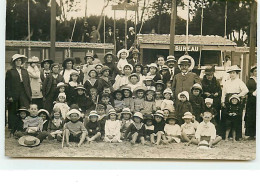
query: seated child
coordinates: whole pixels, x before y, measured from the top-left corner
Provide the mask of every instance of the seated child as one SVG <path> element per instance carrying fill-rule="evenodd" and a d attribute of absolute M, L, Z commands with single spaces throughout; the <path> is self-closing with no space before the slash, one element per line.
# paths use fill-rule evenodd
<path fill-rule="evenodd" d="M 38 106 L 35 104 L 30 104 L 29 111 L 30 115 L 25 118 L 24 120 L 23 131 L 19 131 L 15 133 L 16 138 L 19 138 L 26 135 L 31 135 L 37 137 L 40 141 L 41 143 L 48 135 L 49 134 L 45 131 L 42 131 L 43 126 L 43 122 L 42 118 L 38 116 Z"/>
<path fill-rule="evenodd" d="M 161 80 L 159 80 L 155 82 L 155 87 L 156 91 L 158 91 L 163 92 L 165 89 L 165 85 L 163 81 Z"/>
<path fill-rule="evenodd" d="M 95 110 L 94 110 L 90 112 L 88 121 L 86 121 L 85 126 L 87 130 L 88 134 L 86 138 L 88 143 L 92 142 L 96 140 L 99 140 L 101 136 L 101 131 L 100 133 L 101 128 L 100 123 L 98 119 L 99 119 L 99 116 Z"/>
<path fill-rule="evenodd" d="M 95 88 L 98 89 L 99 85 L 99 80 L 97 78 L 98 73 L 97 72 L 95 68 L 91 68 L 93 69 L 90 69 L 88 73 L 89 79 L 86 80 L 84 84 L 84 87 L 87 95 L 90 95 L 90 90 L 91 88 Z"/>
<path fill-rule="evenodd" d="M 115 83 L 113 84 L 113 88 L 116 90 L 121 88 L 121 87 L 126 85 L 130 83 L 129 82 L 128 78 L 131 74 L 133 70 L 133 66 L 130 64 L 126 64 L 125 66 L 124 64 L 123 71 L 123 75 L 117 75 L 115 79 Z"/>
<path fill-rule="evenodd" d="M 74 98 L 73 104 L 77 104 L 81 110 L 81 111 L 85 113 L 86 111 L 90 112 L 88 111 L 95 109 L 95 105 L 91 98 L 88 98 L 85 93 L 86 91 L 86 89 L 82 86 L 84 85 L 78 85 L 75 89 L 77 94 Z"/>
<path fill-rule="evenodd" d="M 46 131 L 47 131 L 50 120 L 50 116 L 48 111 L 44 109 L 40 109 L 38 112 L 38 116 L 41 117 L 42 117 L 43 121 L 43 130 Z"/>
<path fill-rule="evenodd" d="M 161 110 L 161 105 L 163 100 L 163 96 L 162 92 L 158 91 L 156 91 L 155 94 L 155 102 L 156 108 L 157 110 Z"/>
<path fill-rule="evenodd" d="M 212 116 L 212 118 L 211 122 L 217 127 L 217 123 L 216 119 L 215 119 L 218 113 L 217 113 L 216 109 L 212 106 L 213 104 L 213 99 L 211 98 L 206 98 L 205 101 L 205 112 L 211 112 Z"/>
<path fill-rule="evenodd" d="M 23 131 L 24 121 L 27 116 L 29 116 L 30 113 L 29 112 L 26 107 L 20 107 L 22 108 L 18 109 L 17 114 L 17 120 L 15 125 L 14 123 L 14 125 L 11 132 L 12 132 L 11 134 L 15 135 L 15 133 L 19 131 L 19 132 Z"/>
<path fill-rule="evenodd" d="M 121 138 L 124 139 L 124 136 L 126 131 L 133 121 L 131 118 L 132 116 L 132 114 L 129 108 L 124 108 L 121 113 L 121 127 L 120 132 L 121 130 Z"/>
<path fill-rule="evenodd" d="M 212 118 L 212 114 L 209 112 L 204 112 L 203 115 L 203 121 L 199 124 L 195 134 L 195 138 L 192 139 L 191 143 L 198 145 L 200 142 L 201 141 L 205 140 L 206 141 L 209 143 L 209 147 L 211 147 L 215 145 L 221 141 L 222 139 L 221 137 L 216 135 L 216 130 L 214 124 L 213 124 L 210 122 Z"/>
<path fill-rule="evenodd" d="M 184 124 L 181 125 L 181 137 L 182 141 L 187 142 L 187 146 L 189 146 L 192 140 L 195 136 L 196 128 L 197 128 L 192 122 L 193 117 L 192 113 L 188 112 L 186 112 L 182 118 L 184 120 Z"/>
<path fill-rule="evenodd" d="M 171 99 L 173 94 L 171 90 L 171 89 L 168 88 L 164 90 L 163 94 L 164 96 L 164 100 L 162 102 L 161 106 L 161 110 L 167 109 L 171 112 L 174 112 L 175 111 L 174 104 L 174 103 Z"/>
<path fill-rule="evenodd" d="M 98 104 L 96 109 L 99 116 L 98 120 L 100 124 L 100 129 L 101 137 L 102 141 L 104 139 L 105 131 L 105 123 L 107 119 L 106 110 L 106 105 L 99 103 L 101 104 Z"/>
<path fill-rule="evenodd" d="M 106 111 L 107 115 L 108 113 L 111 109 L 114 109 L 112 105 L 111 106 L 110 95 L 106 93 L 103 93 L 101 96 L 101 103 L 105 105 L 106 105 Z"/>
<path fill-rule="evenodd" d="M 125 133 L 125 138 L 129 138 L 130 136 L 131 142 L 131 144 L 135 144 L 137 142 L 141 142 L 142 145 L 146 144 L 145 143 L 145 138 L 144 140 L 145 132 L 145 125 L 141 122 L 143 121 L 143 117 L 142 113 L 138 112 L 136 112 L 133 117 L 133 119 L 134 123 L 131 123 L 131 124 L 128 128 Z M 129 133 L 129 136 L 128 135 Z"/>
<path fill-rule="evenodd" d="M 180 101 L 176 101 L 176 111 L 178 119 L 178 123 L 181 124 L 183 124 L 184 123 L 182 119 L 182 116 L 183 118 L 185 112 L 192 112 L 192 106 L 190 102 L 189 101 L 189 93 L 186 91 L 184 91 L 178 94 L 178 100 Z"/>
<path fill-rule="evenodd" d="M 142 111 L 141 109 L 141 112 L 143 115 L 155 113 L 156 111 L 156 107 L 155 103 L 154 98 L 155 91 L 151 90 L 147 90 L 145 93 L 145 100 L 143 104 L 144 107 Z"/>
<path fill-rule="evenodd" d="M 131 108 L 131 112 L 139 112 L 143 110 L 144 108 L 144 94 L 147 89 L 145 88 L 147 87 L 140 86 L 138 87 L 134 90 L 134 94 L 135 98 L 133 99 L 133 103 Z"/>
<path fill-rule="evenodd" d="M 171 112 L 170 111 L 169 109 L 165 108 L 162 110 L 164 115 L 164 120 L 166 120 Z"/>
<path fill-rule="evenodd" d="M 123 94 L 121 90 L 117 90 L 113 92 L 114 98 L 114 109 L 115 109 L 117 113 L 121 112 L 125 106 L 125 103 L 123 99 Z"/>
<path fill-rule="evenodd" d="M 64 124 L 64 121 L 61 115 L 61 112 L 59 108 L 54 108 L 53 111 L 50 122 L 48 126 L 48 134 L 49 132 L 48 139 L 51 140 L 52 140 L 56 138 L 58 142 L 59 141 L 62 141 L 62 132 Z"/>
<path fill-rule="evenodd" d="M 126 86 L 125 86 L 121 88 L 123 94 L 123 98 L 125 106 L 125 108 L 127 108 L 131 109 L 133 103 L 132 92 L 130 87 Z"/>
<path fill-rule="evenodd" d="M 115 110 L 114 109 L 110 109 L 108 115 L 108 119 L 105 124 L 105 134 L 104 141 L 107 142 L 114 143 L 119 142 L 123 142 L 120 139 L 120 131 L 121 125 L 119 120 L 117 120 L 117 114 Z"/>
<path fill-rule="evenodd" d="M 150 141 L 152 143 L 150 144 L 155 144 L 154 137 L 154 130 L 153 119 L 154 119 L 152 114 L 149 114 L 145 115 L 144 124 L 145 122 L 145 139 Z"/>
<path fill-rule="evenodd" d="M 67 113 L 67 117 L 70 121 L 64 124 L 64 138 L 66 142 L 66 146 L 69 147 L 71 146 L 70 141 L 79 142 L 77 146 L 79 147 L 82 145 L 86 138 L 87 132 L 86 127 L 85 129 L 84 125 L 79 119 L 81 115 L 80 111 L 79 111 L 76 109 L 72 109 Z"/>
<path fill-rule="evenodd" d="M 191 93 L 192 93 L 190 97 L 190 102 L 192 106 L 193 113 L 195 117 L 199 122 L 202 121 L 201 114 L 204 112 L 205 106 L 203 97 L 201 97 L 202 92 L 202 88 L 200 84 L 197 83 L 193 85 L 191 89 Z"/>
<path fill-rule="evenodd" d="M 58 96 L 58 100 L 54 106 L 53 108 L 59 108 L 61 110 L 62 118 L 65 120 L 67 112 L 69 111 L 69 107 L 66 102 L 66 94 L 64 93 L 60 93 Z"/>
<path fill-rule="evenodd" d="M 164 111 L 159 110 L 158 109 L 154 115 L 154 136 L 158 137 L 157 138 L 156 143 L 154 144 L 159 145 L 161 143 L 161 139 L 164 139 L 165 137 L 164 129 L 165 125 L 164 117 L 163 112 Z"/>
<path fill-rule="evenodd" d="M 140 82 L 140 78 L 139 77 L 136 73 L 132 73 L 132 74 L 128 76 L 128 81 L 129 81 L 128 85 L 131 89 L 132 93 L 136 87 L 141 86 L 143 85 L 138 82 Z"/>
<path fill-rule="evenodd" d="M 153 85 L 154 82 L 152 77 L 150 76 L 146 76 L 144 80 L 143 81 L 144 84 L 146 88 L 150 90 L 151 89 L 155 90 L 154 83 Z"/>
<path fill-rule="evenodd" d="M 165 134 L 165 138 L 167 139 L 162 141 L 165 143 L 165 144 L 174 142 L 179 143 L 181 142 L 181 138 L 180 140 L 181 134 L 181 127 L 177 124 L 176 124 L 178 120 L 176 116 L 172 113 L 171 113 L 166 120 L 166 124 L 164 128 Z"/>

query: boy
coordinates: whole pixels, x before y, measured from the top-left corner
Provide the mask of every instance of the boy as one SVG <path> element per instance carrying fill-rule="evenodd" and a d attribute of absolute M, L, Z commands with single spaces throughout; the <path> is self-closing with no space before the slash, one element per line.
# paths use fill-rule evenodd
<path fill-rule="evenodd" d="M 193 117 L 195 117 L 191 114 L 193 113 L 187 112 L 186 112 L 182 118 L 184 120 L 184 124 L 181 125 L 181 137 L 184 142 L 189 142 L 185 145 L 188 146 L 189 146 L 192 140 L 195 136 L 196 128 L 197 130 L 197 125 L 193 124 L 192 121 Z"/>
<path fill-rule="evenodd" d="M 96 140 L 99 140 L 101 136 L 101 134 L 100 129 L 101 131 L 100 123 L 98 119 L 99 119 L 99 116 L 95 110 L 94 110 L 90 112 L 88 121 L 85 122 L 85 128 L 87 129 L 88 135 L 86 138 L 87 138 L 87 142 L 90 143 Z"/>
<path fill-rule="evenodd" d="M 15 134 L 16 138 L 19 138 L 26 135 L 31 135 L 37 137 L 40 141 L 41 143 L 48 135 L 49 134 L 45 131 L 42 131 L 43 127 L 43 122 L 42 118 L 38 116 L 38 106 L 35 104 L 30 104 L 29 113 L 31 114 L 25 118 L 24 121 L 23 130 L 25 131 L 19 131 Z"/>
<path fill-rule="evenodd" d="M 210 149 L 212 147 L 221 141 L 222 139 L 221 137 L 216 135 L 216 130 L 214 124 L 210 122 L 212 118 L 212 114 L 209 112 L 204 112 L 203 115 L 203 121 L 199 124 L 195 134 L 195 138 L 192 139 L 191 143 L 198 145 L 200 142 L 201 141 L 206 140 L 209 144 Z"/>
<path fill-rule="evenodd" d="M 101 138 L 102 141 L 104 139 L 105 131 L 105 123 L 107 119 L 106 110 L 107 106 L 106 108 L 106 105 L 102 104 L 98 104 L 96 109 L 99 116 L 98 120 L 100 124 L 100 128 Z"/>
<path fill-rule="evenodd" d="M 79 121 L 81 113 L 76 109 L 72 109 L 67 113 L 67 117 L 70 121 L 66 123 L 65 122 L 64 129 L 64 133 L 66 144 L 67 147 L 71 147 L 71 143 L 70 145 L 69 141 L 79 141 L 79 142 L 77 146 L 80 147 L 86 138 L 87 134 L 87 130 L 86 129 L 81 121 Z"/>
<path fill-rule="evenodd" d="M 165 144 L 173 142 L 179 143 L 182 141 L 180 140 L 181 134 L 181 129 L 179 125 L 177 124 L 176 124 L 178 120 L 176 116 L 172 113 L 171 113 L 166 120 L 166 124 L 164 128 L 166 138 L 165 136 L 165 139 L 167 139 L 162 141 L 165 143 Z"/>

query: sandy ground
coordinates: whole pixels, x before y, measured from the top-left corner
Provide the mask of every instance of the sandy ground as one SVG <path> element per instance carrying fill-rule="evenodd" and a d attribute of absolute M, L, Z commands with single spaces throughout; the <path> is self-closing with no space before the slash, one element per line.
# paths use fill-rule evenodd
<path fill-rule="evenodd" d="M 132 145 L 128 142 L 118 143 L 106 143 L 102 142 L 87 144 L 83 144 L 81 148 L 76 147 L 76 143 L 72 143 L 73 147 L 66 147 L 62 149 L 61 142 L 44 140 L 39 146 L 31 148 L 27 147 L 20 146 L 17 141 L 13 138 L 6 136 L 5 139 L 5 155 L 11 157 L 77 157 L 92 158 L 90 157 L 99 158 L 150 158 L 173 159 L 205 159 L 228 160 L 251 160 L 255 159 L 256 153 L 256 141 L 243 140 L 235 143 L 231 141 L 226 142 L 222 140 L 215 148 L 207 150 L 197 149 L 196 145 L 187 146 L 183 143 L 176 144 L 176 143 L 171 144 L 167 145 L 151 146 L 136 144 L 138 145 Z"/>

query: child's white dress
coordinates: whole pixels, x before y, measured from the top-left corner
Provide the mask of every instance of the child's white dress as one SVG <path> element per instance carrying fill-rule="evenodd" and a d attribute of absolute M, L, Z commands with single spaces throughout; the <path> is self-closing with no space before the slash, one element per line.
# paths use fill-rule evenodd
<path fill-rule="evenodd" d="M 120 134 L 121 134 L 120 132 L 121 124 L 119 120 L 114 121 L 108 120 L 107 120 L 105 124 L 105 134 L 104 141 L 107 142 L 123 142 L 120 139 Z M 108 134 L 109 135 L 113 136 L 113 138 L 112 139 L 108 138 Z"/>
<path fill-rule="evenodd" d="M 121 59 L 118 61 L 117 68 L 121 71 L 123 71 L 123 67 L 127 64 L 129 64 L 127 60 L 125 59 Z"/>
<path fill-rule="evenodd" d="M 174 112 L 175 110 L 174 106 L 174 102 L 171 100 L 164 99 L 161 104 L 161 110 L 167 109 L 171 112 Z"/>
<path fill-rule="evenodd" d="M 180 138 L 171 136 L 169 135 L 180 136 L 181 136 L 181 128 L 180 126 L 176 124 L 174 125 L 166 124 L 164 128 L 165 133 L 167 138 L 172 138 L 177 142 L 175 143 L 180 143 L 181 139 L 180 141 Z"/>
<path fill-rule="evenodd" d="M 59 108 L 61 111 L 62 117 L 65 121 L 66 118 L 66 115 L 70 108 L 66 103 L 56 103 L 54 106 L 54 108 Z"/>
<path fill-rule="evenodd" d="M 129 83 L 128 76 L 123 76 L 117 75 L 115 79 L 115 82 L 113 86 L 114 90 L 116 90 L 122 87 L 123 86 L 128 84 Z"/>

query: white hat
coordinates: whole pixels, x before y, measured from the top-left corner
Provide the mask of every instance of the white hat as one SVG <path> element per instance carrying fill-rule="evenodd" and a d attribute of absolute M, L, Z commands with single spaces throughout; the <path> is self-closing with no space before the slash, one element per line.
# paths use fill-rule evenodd
<path fill-rule="evenodd" d="M 159 116 L 163 118 L 164 118 L 164 114 L 162 110 L 157 110 L 154 115 L 155 116 Z"/>
<path fill-rule="evenodd" d="M 213 104 L 213 99 L 211 98 L 206 98 L 205 101 L 205 103 L 209 103 Z"/>
<path fill-rule="evenodd" d="M 108 113 L 108 115 L 115 114 L 116 114 L 116 113 L 115 109 L 110 109 Z"/>
<path fill-rule="evenodd" d="M 229 99 L 229 103 L 231 100 L 232 99 L 237 99 L 240 103 L 240 99 L 238 95 L 237 94 L 233 94 Z"/>
<path fill-rule="evenodd" d="M 183 119 L 187 118 L 188 119 L 192 119 L 193 117 L 192 113 L 190 112 L 185 112 L 183 117 L 181 118 Z"/>
<path fill-rule="evenodd" d="M 192 87 L 191 89 L 198 89 L 202 91 L 202 87 L 199 83 L 195 83 Z"/>
<path fill-rule="evenodd" d="M 201 140 L 203 141 L 200 141 L 198 145 L 198 149 L 210 149 L 209 144 L 206 140 Z"/>
<path fill-rule="evenodd" d="M 39 58 L 35 56 L 33 56 L 28 59 L 28 63 L 38 63 L 39 62 Z"/>
<path fill-rule="evenodd" d="M 12 57 L 12 61 L 11 59 L 12 62 L 19 58 L 27 59 L 25 58 L 28 58 L 24 55 L 18 54 L 14 54 Z"/>
<path fill-rule="evenodd" d="M 66 99 L 66 94 L 64 93 L 59 93 L 58 97 L 65 97 Z"/>
<path fill-rule="evenodd" d="M 144 80 L 145 81 L 150 81 L 148 80 L 153 81 L 153 78 L 150 76 L 146 76 Z"/>
<path fill-rule="evenodd" d="M 134 117 L 138 117 L 142 119 L 143 119 L 143 114 L 139 112 L 137 112 L 132 116 Z"/>
<path fill-rule="evenodd" d="M 49 118 L 50 115 L 48 111 L 44 109 L 40 109 L 38 112 L 38 114 L 42 112 L 45 112 Z"/>
<path fill-rule="evenodd" d="M 119 59 L 121 54 L 121 53 L 125 52 L 127 54 L 126 59 L 129 55 L 129 51 L 125 49 L 122 49 L 118 51 L 117 56 Z"/>
<path fill-rule="evenodd" d="M 122 112 L 120 113 L 123 114 L 128 114 L 132 115 L 131 110 L 128 108 L 123 108 Z"/>
<path fill-rule="evenodd" d="M 71 109 L 66 115 L 67 118 L 70 119 L 70 115 L 75 113 L 79 115 L 79 117 L 82 116 L 81 112 L 79 110 L 75 109 Z"/>
<path fill-rule="evenodd" d="M 189 102 L 189 93 L 186 91 L 184 91 L 178 94 L 178 98 L 180 101 L 180 96 L 182 95 L 186 96 L 186 97 Z"/>
<path fill-rule="evenodd" d="M 124 70 L 125 67 L 128 66 L 132 69 L 130 70 L 133 71 L 133 66 L 130 64 L 125 64 L 122 69 Z"/>
<path fill-rule="evenodd" d="M 23 146 L 31 147 L 38 146 L 40 144 L 40 140 L 37 138 L 33 136 L 25 135 L 27 136 L 21 136 L 23 137 L 19 138 L 18 143 Z"/>
<path fill-rule="evenodd" d="M 172 96 L 173 93 L 171 89 L 170 88 L 166 88 L 163 92 L 163 94 L 168 93 L 170 93 Z"/>
<path fill-rule="evenodd" d="M 129 31 L 131 30 L 135 30 L 134 29 L 133 27 L 129 27 Z"/>
<path fill-rule="evenodd" d="M 154 67 L 158 70 L 158 67 L 156 63 L 152 63 L 149 65 L 147 65 L 149 68 Z"/>
<path fill-rule="evenodd" d="M 57 84 L 57 88 L 64 87 L 66 86 L 66 84 L 62 82 L 60 82 Z"/>
<path fill-rule="evenodd" d="M 229 73 L 233 71 L 241 72 L 240 71 L 242 70 L 236 65 L 234 65 L 232 66 L 227 69 L 227 73 Z"/>
<path fill-rule="evenodd" d="M 97 112 L 98 111 L 92 110 L 94 111 L 91 111 L 88 117 L 90 118 L 91 116 L 95 116 L 99 118 L 99 116 Z"/>

